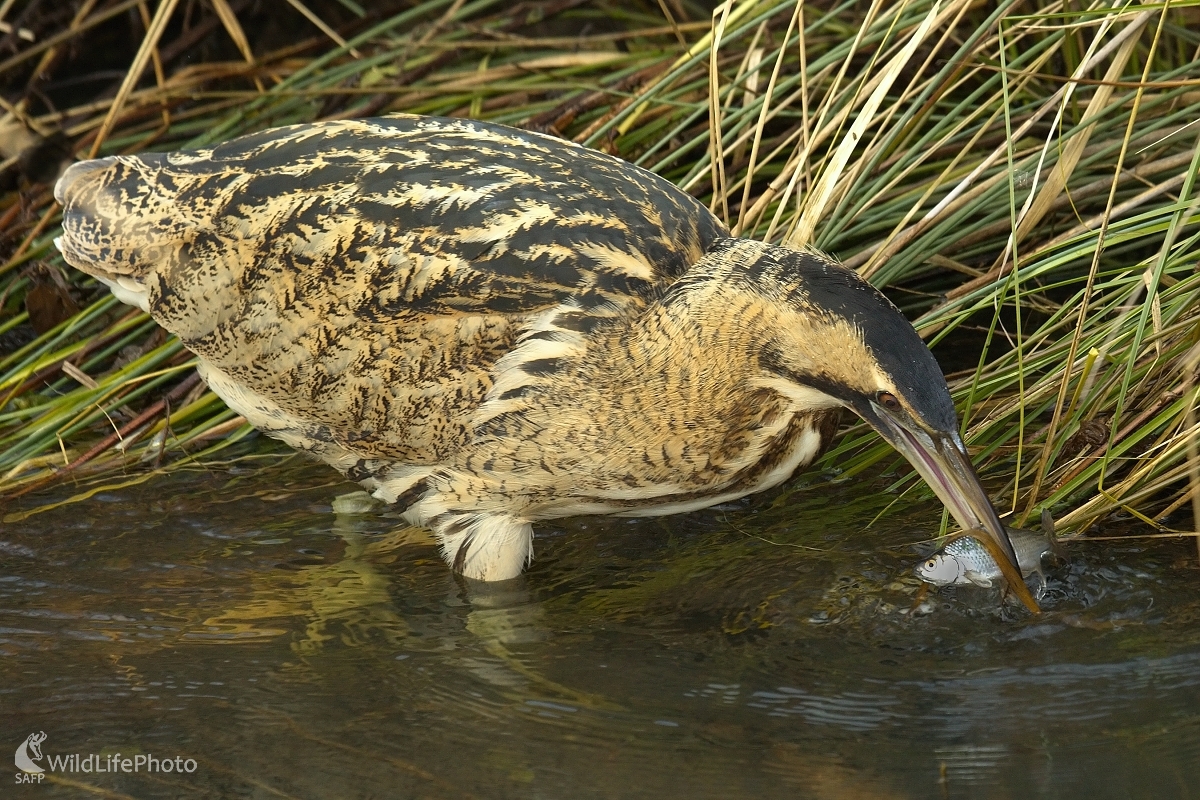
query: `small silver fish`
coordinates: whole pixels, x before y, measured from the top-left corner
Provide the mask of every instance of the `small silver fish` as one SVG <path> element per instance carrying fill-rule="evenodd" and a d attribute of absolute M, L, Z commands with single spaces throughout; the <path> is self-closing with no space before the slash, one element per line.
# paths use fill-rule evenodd
<path fill-rule="evenodd" d="M 916 574 L 926 582 L 936 585 L 958 585 L 973 584 L 989 588 L 1002 575 L 1001 570 L 985 547 L 973 538 L 965 536 L 950 543 L 942 550 L 926 559 L 915 568 Z M 1024 577 L 1034 573 L 1042 577 L 1041 562 L 1045 555 L 1054 549 L 1053 541 L 1048 534 L 1005 528 L 1017 556 L 1019 569 Z"/>

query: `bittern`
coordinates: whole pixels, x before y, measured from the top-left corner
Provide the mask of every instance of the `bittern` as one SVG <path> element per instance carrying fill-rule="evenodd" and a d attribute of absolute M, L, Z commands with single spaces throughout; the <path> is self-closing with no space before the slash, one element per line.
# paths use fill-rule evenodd
<path fill-rule="evenodd" d="M 59 248 L 68 262 L 106 284 L 120 300 L 146 311 L 197 355 L 200 374 L 217 395 L 260 430 L 326 462 L 437 534 L 445 560 L 470 579 L 515 578 L 533 559 L 533 523 L 577 514 L 660 515 L 699 509 L 774 487 L 814 459 L 834 436 L 842 407 L 857 413 L 911 462 L 964 528 L 983 529 L 1015 565 L 1012 547 L 970 462 L 943 374 L 910 323 L 879 291 L 827 255 L 734 238 L 703 205 L 664 179 L 618 159 L 548 136 L 477 121 L 400 116 L 296 125 L 249 135 L 205 149 L 86 160 L 67 169 L 54 191 L 64 210 Z"/>

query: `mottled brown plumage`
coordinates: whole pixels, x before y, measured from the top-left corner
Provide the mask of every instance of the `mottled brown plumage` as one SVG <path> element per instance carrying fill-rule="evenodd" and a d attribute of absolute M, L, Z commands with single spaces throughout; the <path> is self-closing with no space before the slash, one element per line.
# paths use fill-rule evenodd
<path fill-rule="evenodd" d="M 834 433 L 839 408 L 854 409 L 901 448 L 921 447 L 960 466 L 965 457 L 948 393 L 935 361 L 907 322 L 878 292 L 824 255 L 733 239 L 705 208 L 669 183 L 626 163 L 550 137 L 472 121 L 396 117 L 295 126 L 259 133 L 199 151 L 108 158 L 72 166 L 55 189 L 65 213 L 60 248 L 68 262 L 106 282 L 122 300 L 142 307 L 200 357 L 202 374 L 215 391 L 257 427 L 328 462 L 439 534 L 447 560 L 470 578 L 501 579 L 516 576 L 532 556 L 531 522 L 576 514 L 660 514 L 699 508 L 777 485 L 817 455 Z"/>

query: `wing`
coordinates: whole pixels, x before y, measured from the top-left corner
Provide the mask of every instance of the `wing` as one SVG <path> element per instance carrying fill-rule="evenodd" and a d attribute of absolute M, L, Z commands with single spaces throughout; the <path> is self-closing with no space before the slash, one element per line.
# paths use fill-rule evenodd
<path fill-rule="evenodd" d="M 550 137 L 486 123 L 406 116 L 294 126 L 258 133 L 202 150 L 101 159 L 72 166 L 55 189 L 65 211 L 60 246 L 68 262 L 106 282 L 121 299 L 143 307 L 203 359 L 215 383 L 246 395 L 237 402 L 265 405 L 313 429 L 304 437 L 324 437 L 364 457 L 434 464 L 468 437 L 470 417 L 496 382 L 495 366 L 509 372 L 549 348 L 551 338 L 583 337 L 594 320 L 636 308 L 683 273 L 725 229 L 702 205 L 661 178 L 611 157 Z"/>

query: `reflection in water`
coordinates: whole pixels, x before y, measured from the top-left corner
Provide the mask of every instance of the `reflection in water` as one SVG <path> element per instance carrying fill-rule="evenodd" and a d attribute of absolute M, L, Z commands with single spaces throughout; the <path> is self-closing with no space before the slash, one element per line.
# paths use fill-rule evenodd
<path fill-rule="evenodd" d="M 812 748 L 794 744 L 781 743 L 773 746 L 764 764 L 765 770 L 779 777 L 783 785 L 805 797 L 818 798 L 822 800 L 895 800 L 917 796 L 928 796 L 929 792 L 910 793 L 866 769 L 856 769 L 836 758 L 813 752 Z"/>
<path fill-rule="evenodd" d="M 985 784 L 995 781 L 1002 767 L 1011 757 L 1009 746 L 1002 744 L 981 745 L 963 744 L 935 748 L 934 755 L 945 767 L 947 782 L 957 785 L 964 784 Z"/>
<path fill-rule="evenodd" d="M 388 577 L 380 566 L 395 560 L 397 551 L 409 545 L 433 545 L 428 532 L 407 526 L 376 537 L 369 537 L 362 532 L 363 524 L 355 518 L 337 515 L 331 528 L 345 546 L 340 559 L 333 563 L 299 564 L 288 570 L 275 570 L 251 576 L 252 597 L 205 619 L 195 630 L 186 634 L 189 638 L 215 641 L 278 636 L 287 632 L 287 628 L 269 627 L 269 620 L 306 620 L 304 635 L 291 643 L 298 654 L 311 654 L 335 637 L 348 646 L 364 644 L 378 637 L 393 645 L 407 637 L 408 629 L 402 616 L 393 608 Z"/>
<path fill-rule="evenodd" d="M 903 716 L 889 709 L 900 702 L 896 697 L 877 694 L 851 693 L 840 693 L 834 696 L 819 696 L 803 689 L 787 687 L 780 687 L 774 691 L 759 690 L 755 692 L 753 701 L 748 703 L 748 707 L 767 710 L 770 716 L 781 717 L 796 715 L 814 725 L 827 725 L 854 731 L 865 731 L 878 728 L 885 723 L 897 720 Z"/>
<path fill-rule="evenodd" d="M 1087 797 L 1165 785 L 1196 792 L 1200 746 L 1200 608 L 1190 547 L 1163 541 L 1116 548 L 1073 544 L 1071 563 L 1052 574 L 1046 614 L 1034 621 L 982 591 L 949 587 L 917 600 L 906 547 L 923 514 L 860 532 L 890 497 L 853 495 L 837 484 L 676 518 L 648 520 L 586 519 L 538 532 L 539 561 L 524 578 L 490 586 L 450 576 L 428 535 L 385 516 L 334 516 L 327 471 L 307 468 L 273 473 L 269 487 L 216 472 L 174 477 L 33 517 L 0 531 L 0 739 L 15 748 L 31 731 L 46 731 L 45 751 L 180 755 L 198 760 L 194 775 L 54 774 L 47 795 L 114 792 L 139 797 L 756 797 L 877 798 L 1007 796 Z"/>

